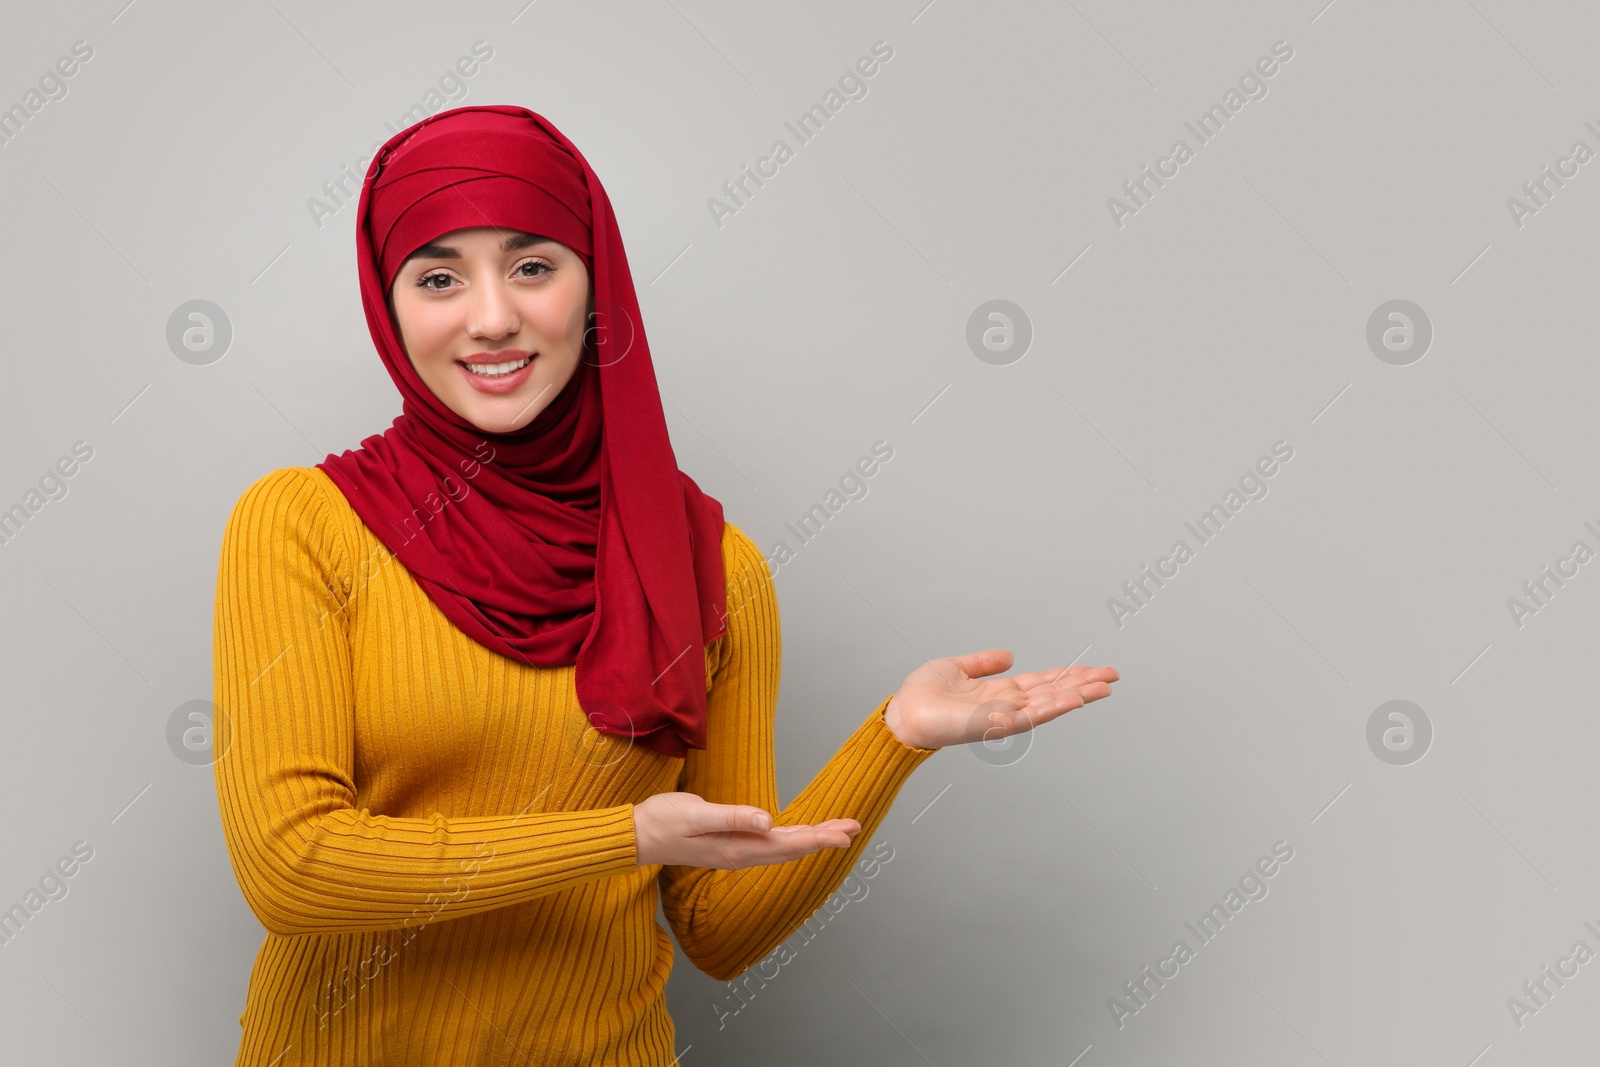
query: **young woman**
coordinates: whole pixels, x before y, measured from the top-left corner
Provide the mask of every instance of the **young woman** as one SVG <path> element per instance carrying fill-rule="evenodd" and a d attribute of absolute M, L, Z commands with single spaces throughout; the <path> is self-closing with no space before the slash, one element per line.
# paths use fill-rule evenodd
<path fill-rule="evenodd" d="M 360 285 L 371 334 L 404 403 L 391 428 L 315 466 L 277 469 L 252 484 L 232 510 L 222 545 L 215 629 L 216 783 L 228 852 L 246 901 L 268 932 L 251 974 L 237 1065 L 623 1064 L 664 1067 L 676 1059 L 664 989 L 675 953 L 655 917 L 658 899 L 687 957 L 709 975 L 730 980 L 789 936 L 842 882 L 909 774 L 938 748 L 1018 733 L 1109 694 L 1114 669 L 1078 667 L 991 678 L 1012 665 L 1009 652 L 992 650 L 925 663 L 878 705 L 800 796 L 778 811 L 772 738 L 780 668 L 779 615 L 763 554 L 675 464 L 628 264 L 606 192 L 581 153 L 544 118 L 518 107 L 467 107 L 441 113 L 393 137 L 369 166 L 356 219 Z"/>

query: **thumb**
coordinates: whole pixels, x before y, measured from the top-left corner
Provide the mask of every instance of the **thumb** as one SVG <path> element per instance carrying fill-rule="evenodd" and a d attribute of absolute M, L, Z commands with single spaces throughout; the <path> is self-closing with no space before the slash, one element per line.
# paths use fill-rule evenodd
<path fill-rule="evenodd" d="M 742 805 L 724 805 L 725 829 L 733 831 L 752 831 L 765 832 L 772 828 L 772 816 L 762 808 Z"/>
<path fill-rule="evenodd" d="M 952 661 L 971 678 L 975 678 L 999 673 L 1009 669 L 1013 663 L 1013 656 L 1007 649 L 989 649 L 983 651 L 952 657 Z"/>

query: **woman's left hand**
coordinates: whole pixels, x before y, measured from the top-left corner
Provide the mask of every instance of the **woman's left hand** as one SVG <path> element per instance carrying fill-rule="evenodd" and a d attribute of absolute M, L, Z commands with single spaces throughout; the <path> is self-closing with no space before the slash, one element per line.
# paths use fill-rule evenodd
<path fill-rule="evenodd" d="M 1115 668 L 1079 666 L 1035 671 L 1004 678 L 984 678 L 1010 668 L 1014 656 L 1006 649 L 992 649 L 969 654 L 932 660 L 908 675 L 885 709 L 885 720 L 896 737 L 908 746 L 927 749 L 992 740 L 1021 733 L 1111 694 L 1110 683 L 1120 678 Z"/>

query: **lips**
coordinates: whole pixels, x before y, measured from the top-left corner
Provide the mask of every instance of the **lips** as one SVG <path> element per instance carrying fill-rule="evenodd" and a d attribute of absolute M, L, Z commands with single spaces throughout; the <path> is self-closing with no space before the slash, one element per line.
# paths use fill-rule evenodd
<path fill-rule="evenodd" d="M 508 351 L 495 353 L 477 353 L 456 362 L 460 372 L 475 390 L 485 393 L 495 395 L 511 392 L 526 382 L 531 376 L 537 357 L 533 353 Z M 468 369 L 467 364 L 478 366 L 510 363 L 524 358 L 529 361 L 522 367 L 512 372 L 496 376 L 487 376 Z"/>
<path fill-rule="evenodd" d="M 506 349 L 508 350 L 476 352 L 456 361 L 475 365 L 506 363 L 532 357 L 536 354 L 526 350 Z"/>

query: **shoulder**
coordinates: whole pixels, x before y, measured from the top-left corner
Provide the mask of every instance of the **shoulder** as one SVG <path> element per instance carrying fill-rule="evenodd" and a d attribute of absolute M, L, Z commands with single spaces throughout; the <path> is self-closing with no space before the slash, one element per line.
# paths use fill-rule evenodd
<path fill-rule="evenodd" d="M 722 542 L 725 584 L 724 631 L 708 648 L 712 673 L 721 676 L 730 662 L 768 661 L 775 666 L 781 654 L 781 621 L 774 581 L 766 560 L 753 540 L 738 526 L 725 520 Z"/>
<path fill-rule="evenodd" d="M 273 517 L 289 517 L 297 524 L 312 524 L 326 522 L 330 512 L 328 490 L 334 488 L 329 478 L 319 469 L 311 467 L 284 467 L 265 473 L 246 488 L 234 504 L 229 520 L 229 527 Z"/>
<path fill-rule="evenodd" d="M 231 509 L 224 534 L 223 549 L 225 561 L 231 557 L 237 564 L 280 558 L 285 551 L 297 548 L 322 560 L 330 574 L 342 570 L 348 558 L 346 534 L 341 521 L 343 496 L 324 472 L 314 467 L 283 467 L 260 476 L 243 491 Z"/>
<path fill-rule="evenodd" d="M 725 567 L 731 570 L 731 564 L 736 561 L 742 564 L 747 564 L 757 560 L 765 566 L 765 558 L 756 544 L 740 527 L 725 519 L 722 534 L 722 545 Z"/>
<path fill-rule="evenodd" d="M 746 601 L 754 597 L 775 599 L 774 585 L 766 559 L 754 541 L 739 526 L 725 520 L 722 538 L 722 549 L 729 615 L 735 613 L 736 601 Z"/>

